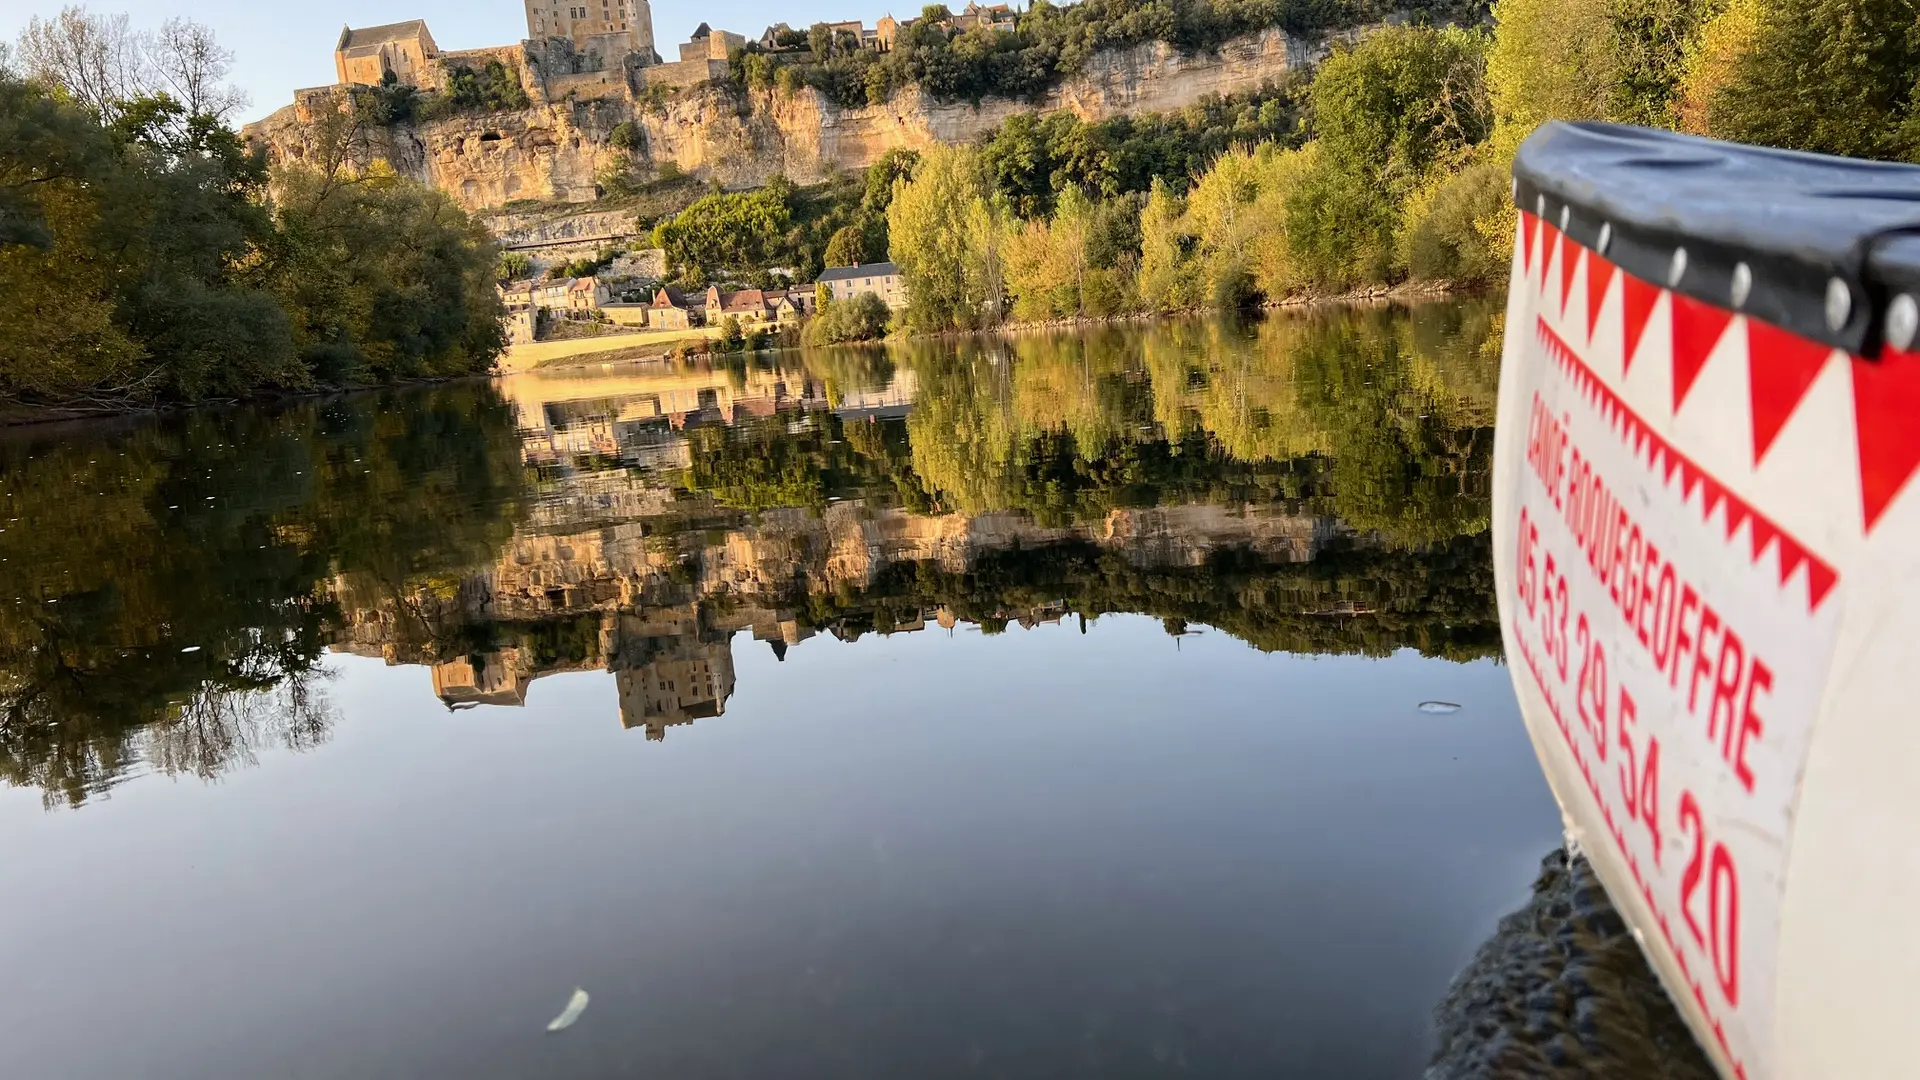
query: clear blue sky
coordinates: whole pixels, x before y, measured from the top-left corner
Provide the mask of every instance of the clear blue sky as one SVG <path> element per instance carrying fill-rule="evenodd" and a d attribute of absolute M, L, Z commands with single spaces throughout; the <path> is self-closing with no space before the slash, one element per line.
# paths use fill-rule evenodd
<path fill-rule="evenodd" d="M 278 0 L 100 0 L 85 6 L 98 13 L 127 13 L 136 29 L 150 28 L 175 15 L 186 15 L 213 28 L 219 40 L 238 54 L 234 79 L 254 100 L 241 119 L 253 120 L 291 102 L 292 90 L 333 82 L 332 47 L 342 24 L 361 26 L 425 18 L 439 46 L 449 50 L 518 42 L 526 34 L 522 0 L 325 0 L 297 5 Z M 926 0 L 897 3 L 877 0 L 653 0 L 655 31 L 663 55 L 669 55 L 673 44 L 686 39 L 700 22 L 752 36 L 776 21 L 803 27 L 820 20 L 860 18 L 870 24 L 889 11 L 902 15 L 919 10 Z M 33 15 L 53 16 L 62 5 L 56 0 L 8 0 L 0 5 L 0 37 L 12 42 Z"/>

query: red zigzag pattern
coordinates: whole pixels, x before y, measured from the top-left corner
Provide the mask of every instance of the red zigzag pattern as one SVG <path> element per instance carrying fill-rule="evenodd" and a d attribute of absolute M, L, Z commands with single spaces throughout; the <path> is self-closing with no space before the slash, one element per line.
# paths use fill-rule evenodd
<path fill-rule="evenodd" d="M 1536 322 L 1539 339 L 1588 402 L 1644 463 L 1670 486 L 1678 473 L 1683 501 L 1690 501 L 1696 488 L 1703 489 L 1701 518 L 1708 523 L 1722 503 L 1726 506 L 1726 538 L 1730 543 L 1743 523 L 1751 526 L 1751 558 L 1757 565 L 1768 546 L 1778 544 L 1780 565 L 1779 582 L 1783 588 L 1801 565 L 1807 566 L 1809 612 L 1817 611 L 1837 580 L 1836 570 L 1688 458 L 1652 429 L 1541 319 Z"/>
<path fill-rule="evenodd" d="M 1673 412 L 1683 406 L 1707 358 L 1735 322 L 1731 311 L 1659 287 L 1622 271 L 1599 254 L 1589 251 L 1532 213 L 1521 211 L 1522 271 L 1547 303 L 1557 298 L 1563 316 L 1571 296 L 1576 252 L 1588 262 L 1587 325 L 1589 342 L 1597 325 L 1602 301 L 1614 275 L 1623 278 L 1623 375 L 1630 370 L 1660 295 L 1671 297 Z M 1878 362 L 1848 355 L 1855 415 L 1857 477 L 1863 508 L 1862 531 L 1869 535 L 1920 467 L 1920 353 L 1888 349 Z M 1748 400 L 1754 437 L 1753 462 L 1756 469 L 1820 373 L 1842 352 L 1752 317 L 1741 320 L 1748 338 L 1750 381 Z M 1549 266 L 1559 270 L 1558 288 L 1550 292 Z M 1763 544 L 1756 532 L 1756 555 Z"/>

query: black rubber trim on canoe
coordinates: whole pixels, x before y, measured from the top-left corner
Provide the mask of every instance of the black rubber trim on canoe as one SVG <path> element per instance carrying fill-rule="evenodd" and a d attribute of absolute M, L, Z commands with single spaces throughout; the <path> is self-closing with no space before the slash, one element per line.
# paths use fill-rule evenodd
<path fill-rule="evenodd" d="M 1725 309 L 1742 311 L 1804 336 L 1868 358 L 1879 355 L 1887 305 L 1901 292 L 1920 298 L 1920 166 L 1865 161 L 1759 148 L 1655 130 L 1606 124 L 1554 122 L 1537 129 L 1520 147 L 1514 167 L 1516 205 L 1557 227 L 1633 275 Z M 1829 324 L 1829 295 L 1836 281 L 1847 290 L 1846 318 L 1837 327 Z M 1735 269 L 1744 262 L 1752 284 L 1743 304 L 1734 304 Z"/>

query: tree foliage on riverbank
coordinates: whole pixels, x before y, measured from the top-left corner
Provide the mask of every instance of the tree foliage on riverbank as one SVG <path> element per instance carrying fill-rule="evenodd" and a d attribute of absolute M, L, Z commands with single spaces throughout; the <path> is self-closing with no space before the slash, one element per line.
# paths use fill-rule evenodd
<path fill-rule="evenodd" d="M 1513 156 L 1524 135 L 1547 119 L 1596 120 L 1658 126 L 1776 147 L 1920 162 L 1920 26 L 1912 0 L 1498 0 L 1491 28 L 1384 26 L 1334 51 L 1305 82 L 1267 91 L 1254 119 L 1242 110 L 1230 142 L 1165 122 L 1089 125 L 1067 115 L 1015 117 L 975 148 L 942 148 L 937 201 L 955 213 L 892 219 L 893 255 L 907 272 L 915 328 L 937 330 L 991 325 L 1006 312 L 1027 320 L 1244 305 L 1421 281 L 1468 287 L 1500 282 L 1509 266 L 1514 220 L 1507 182 Z M 1131 247 L 1089 243 L 1090 224 L 1132 214 Z M 1003 294 L 984 295 L 965 270 L 1005 265 Z M 1172 152 L 1139 153 L 1135 134 L 1158 130 Z M 927 202 L 916 179 L 900 185 L 896 206 Z"/>
<path fill-rule="evenodd" d="M 179 33 L 197 35 L 200 65 L 184 77 L 121 72 L 112 57 L 142 55 L 120 20 L 102 20 L 71 10 L 52 23 L 32 23 L 22 48 L 25 72 L 0 71 L 0 296 L 0 399 L 18 405 L 73 405 L 112 408 L 488 370 L 504 343 L 492 283 L 496 253 L 490 238 L 449 199 L 380 168 L 349 176 L 340 154 L 273 174 L 225 122 L 234 100 L 214 87 L 230 59 L 201 28 L 170 23 Z M 355 123 L 350 114 L 329 125 L 344 132 Z"/>

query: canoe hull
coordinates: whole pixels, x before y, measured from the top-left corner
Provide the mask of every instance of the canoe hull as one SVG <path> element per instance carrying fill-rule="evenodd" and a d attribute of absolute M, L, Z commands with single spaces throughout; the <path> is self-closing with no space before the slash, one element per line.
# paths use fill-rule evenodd
<path fill-rule="evenodd" d="M 1522 203 L 1509 298 L 1495 469 L 1495 562 L 1506 651 L 1530 736 L 1569 826 L 1701 1042 L 1725 1077 L 1913 1076 L 1901 1029 L 1920 1007 L 1912 982 L 1920 947 L 1908 908 L 1920 895 L 1920 735 L 1904 708 L 1904 674 L 1920 670 L 1920 623 L 1909 600 L 1920 581 L 1920 501 L 1885 475 L 1884 441 L 1914 438 L 1886 428 L 1886 398 L 1920 404 L 1920 358 L 1889 355 L 1869 361 L 1740 312 L 1730 296 L 1717 304 L 1616 266 L 1602 251 L 1609 233 L 1567 228 L 1573 206 L 1517 186 Z"/>

